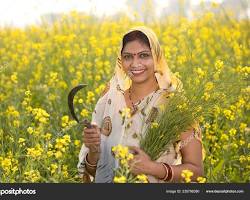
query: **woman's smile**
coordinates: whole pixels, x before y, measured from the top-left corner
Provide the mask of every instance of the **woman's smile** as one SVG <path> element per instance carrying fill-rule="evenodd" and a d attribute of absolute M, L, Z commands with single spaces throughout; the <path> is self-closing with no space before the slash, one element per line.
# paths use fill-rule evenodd
<path fill-rule="evenodd" d="M 139 76 L 143 74 L 146 70 L 147 69 L 134 69 L 129 71 L 135 76 Z"/>

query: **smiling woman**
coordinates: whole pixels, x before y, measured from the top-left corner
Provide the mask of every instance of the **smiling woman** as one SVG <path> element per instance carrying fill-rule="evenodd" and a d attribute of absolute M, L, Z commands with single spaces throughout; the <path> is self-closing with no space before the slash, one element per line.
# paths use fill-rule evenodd
<path fill-rule="evenodd" d="M 128 107 L 132 109 L 132 113 L 136 112 L 137 109 L 134 102 L 139 102 L 143 97 L 159 88 L 154 73 L 154 62 L 153 57 L 151 53 L 150 46 L 148 39 L 145 34 L 139 31 L 133 31 L 124 36 L 123 41 L 123 47 L 121 52 L 121 56 L 122 64 L 124 71 L 131 79 L 132 83 L 131 87 L 125 92 L 125 99 Z M 147 90 L 146 91 L 145 87 L 150 89 Z"/>
<path fill-rule="evenodd" d="M 94 182 L 113 182 L 114 178 L 114 169 L 118 168 L 119 164 L 115 157 L 112 153 L 111 149 L 119 144 L 129 147 L 130 151 L 134 153 L 133 160 L 129 163 L 131 172 L 135 175 L 145 174 L 149 182 L 164 182 L 181 181 L 181 171 L 185 169 L 191 170 L 194 174 L 193 178 L 195 181 L 197 177 L 202 175 L 203 170 L 202 161 L 202 147 L 200 137 L 200 132 L 194 135 L 194 129 L 191 128 L 183 133 L 180 138 L 183 142 L 192 136 L 192 140 L 187 143 L 182 149 L 175 149 L 175 142 L 169 146 L 159 159 L 153 161 L 140 147 L 140 140 L 146 132 L 154 123 L 160 112 L 160 106 L 167 103 L 167 98 L 171 93 L 177 89 L 177 83 L 181 82 L 172 75 L 165 61 L 160 45 L 156 36 L 153 31 L 145 27 L 137 27 L 126 33 L 123 38 L 116 65 L 115 73 L 109 83 L 109 86 L 106 92 L 98 101 L 92 116 L 92 128 L 84 128 L 83 139 L 84 144 L 79 155 L 79 161 L 78 165 L 79 171 L 85 179 L 90 175 L 94 176 Z M 100 152 L 92 150 L 95 145 L 100 145 Z"/>

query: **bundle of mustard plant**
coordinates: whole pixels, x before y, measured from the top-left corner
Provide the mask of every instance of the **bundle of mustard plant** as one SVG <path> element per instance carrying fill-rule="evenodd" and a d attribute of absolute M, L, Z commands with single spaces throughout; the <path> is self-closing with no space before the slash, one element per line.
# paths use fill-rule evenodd
<path fill-rule="evenodd" d="M 161 113 L 157 119 L 152 123 L 145 135 L 140 141 L 140 147 L 150 156 L 153 161 L 160 157 L 163 152 L 167 150 L 167 146 L 178 138 L 182 132 L 186 130 L 196 123 L 197 124 L 201 119 L 212 117 L 214 111 L 218 105 L 222 105 L 226 101 L 228 103 L 236 101 L 237 94 L 240 94 L 240 89 L 246 86 L 246 81 L 242 79 L 243 78 L 225 70 L 227 74 L 222 74 L 220 70 L 213 70 L 215 71 L 208 72 L 203 79 L 198 79 L 194 74 L 192 87 L 188 88 L 184 86 L 191 84 L 187 84 L 190 79 L 183 80 L 183 84 L 177 84 L 176 90 L 169 95 L 165 105 L 160 109 Z M 221 65 L 224 63 L 216 63 L 216 65 Z M 195 80 L 199 80 L 195 84 Z"/>

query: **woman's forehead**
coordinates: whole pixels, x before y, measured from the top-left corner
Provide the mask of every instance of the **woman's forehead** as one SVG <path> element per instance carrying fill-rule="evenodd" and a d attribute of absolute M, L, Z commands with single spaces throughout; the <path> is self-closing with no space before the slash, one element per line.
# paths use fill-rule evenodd
<path fill-rule="evenodd" d="M 147 44 L 144 43 L 144 42 L 137 40 L 133 40 L 135 41 L 131 41 L 126 44 L 123 49 L 123 52 L 136 53 L 143 51 L 150 51 L 150 49 Z"/>

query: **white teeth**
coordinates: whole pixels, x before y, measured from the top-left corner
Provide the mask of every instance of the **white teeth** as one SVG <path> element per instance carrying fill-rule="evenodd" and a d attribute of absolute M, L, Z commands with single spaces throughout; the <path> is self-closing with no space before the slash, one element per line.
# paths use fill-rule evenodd
<path fill-rule="evenodd" d="M 138 71 L 130 71 L 134 74 L 140 74 L 144 72 L 146 70 L 142 70 Z"/>
<path fill-rule="evenodd" d="M 130 71 L 134 74 L 139 74 L 145 71 L 146 70 L 132 70 Z"/>

